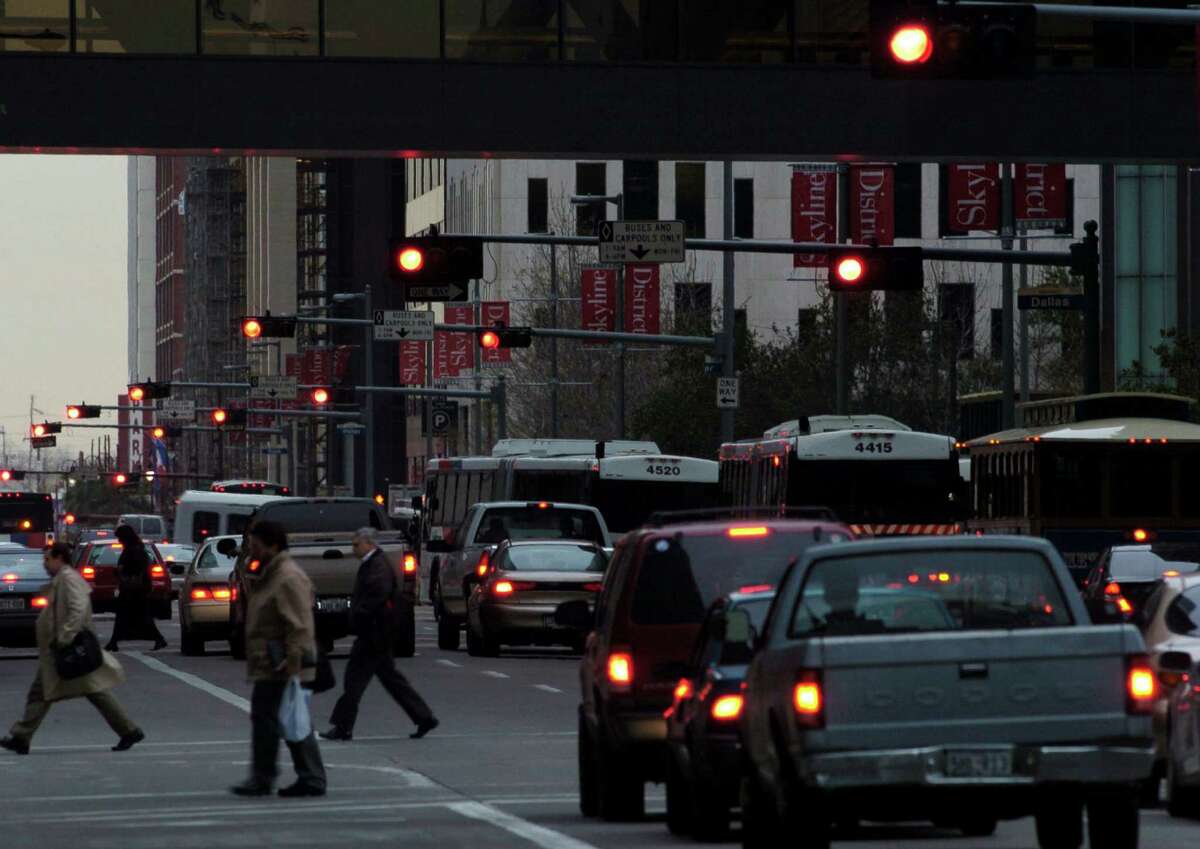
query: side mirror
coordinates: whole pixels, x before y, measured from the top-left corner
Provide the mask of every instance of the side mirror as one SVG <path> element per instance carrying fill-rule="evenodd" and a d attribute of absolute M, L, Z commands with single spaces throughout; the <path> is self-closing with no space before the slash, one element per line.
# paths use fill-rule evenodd
<path fill-rule="evenodd" d="M 227 557 L 235 556 L 238 552 L 238 546 L 236 541 L 231 538 L 225 538 L 218 541 L 216 548 L 219 553 Z"/>
<path fill-rule="evenodd" d="M 584 631 L 589 631 L 593 628 L 595 617 L 587 601 L 583 600 L 575 600 L 560 604 L 555 610 L 554 619 L 556 625 Z"/>
<path fill-rule="evenodd" d="M 170 571 L 172 575 L 184 575 L 186 571 L 186 565 L 181 563 L 176 562 L 171 565 Z"/>

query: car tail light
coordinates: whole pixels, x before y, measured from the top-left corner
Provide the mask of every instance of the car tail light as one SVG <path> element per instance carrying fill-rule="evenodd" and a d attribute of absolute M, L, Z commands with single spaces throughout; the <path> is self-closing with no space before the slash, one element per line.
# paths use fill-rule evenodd
<path fill-rule="evenodd" d="M 48 605 L 48 599 L 43 596 L 37 596 L 31 599 L 31 606 L 35 608 L 46 608 Z"/>
<path fill-rule="evenodd" d="M 531 582 L 501 580 L 492 585 L 493 594 L 506 596 L 511 595 L 515 592 L 534 589 L 536 584 Z"/>
<path fill-rule="evenodd" d="M 476 572 L 477 576 L 482 577 L 487 574 L 487 572 L 490 566 L 490 559 L 488 551 L 484 551 L 481 555 L 476 566 Z"/>
<path fill-rule="evenodd" d="M 677 702 L 690 698 L 694 694 L 694 689 L 690 679 L 684 678 L 679 681 L 673 692 L 674 697 Z"/>
<path fill-rule="evenodd" d="M 95 580 L 95 569 L 90 566 L 84 566 L 81 571 L 82 577 L 86 580 Z"/>
<path fill-rule="evenodd" d="M 1126 666 L 1126 696 L 1127 712 L 1134 714 L 1146 714 L 1151 712 L 1154 703 L 1159 695 L 1158 683 L 1147 657 L 1143 655 L 1129 657 Z"/>
<path fill-rule="evenodd" d="M 1118 597 L 1116 600 L 1116 604 L 1119 610 L 1123 614 L 1128 615 L 1133 613 L 1133 608 L 1130 602 L 1123 597 Z"/>
<path fill-rule="evenodd" d="M 609 655 L 607 662 L 607 674 L 610 684 L 617 690 L 628 690 L 632 685 L 634 674 L 634 662 L 631 654 L 627 652 L 614 652 Z"/>
<path fill-rule="evenodd" d="M 765 526 L 744 526 L 729 528 L 726 532 L 727 536 L 731 538 L 759 538 L 769 536 L 770 530 Z"/>
<path fill-rule="evenodd" d="M 417 570 L 417 560 L 414 554 L 409 553 L 404 555 L 402 567 L 404 574 L 414 574 Z"/>
<path fill-rule="evenodd" d="M 238 598 L 238 588 L 235 586 L 230 589 L 230 600 L 235 602 Z"/>
<path fill-rule="evenodd" d="M 1173 689 L 1179 684 L 1188 681 L 1189 677 L 1188 673 L 1172 670 L 1159 670 L 1157 678 L 1164 688 Z"/>
<path fill-rule="evenodd" d="M 798 720 L 802 725 L 813 728 L 824 727 L 824 701 L 822 684 L 820 672 L 815 670 L 802 670 L 797 677 L 793 693 L 793 707 Z"/>
<path fill-rule="evenodd" d="M 1104 587 L 1104 594 L 1107 596 L 1121 596 L 1121 589 L 1119 583 L 1112 581 Z"/>
<path fill-rule="evenodd" d="M 190 595 L 192 600 L 196 601 L 203 600 L 212 600 L 212 594 L 207 588 L 193 588 Z"/>
<path fill-rule="evenodd" d="M 15 583 L 19 580 L 19 576 L 14 573 L 7 573 L 3 575 L 3 581 L 6 583 Z"/>
<path fill-rule="evenodd" d="M 217 588 L 212 590 L 212 598 L 215 600 L 222 600 L 226 601 L 231 600 L 232 596 L 231 590 L 223 588 Z"/>
<path fill-rule="evenodd" d="M 739 694 L 722 695 L 714 701 L 710 710 L 710 715 L 714 720 L 725 721 L 732 721 L 738 719 L 741 715 L 744 703 L 744 697 Z"/>
<path fill-rule="evenodd" d="M 166 573 L 164 567 L 160 564 L 153 564 L 150 569 L 151 578 L 164 577 Z"/>
<path fill-rule="evenodd" d="M 603 586 L 602 582 L 590 582 L 583 584 L 583 591 L 599 593 L 602 590 Z"/>
<path fill-rule="evenodd" d="M 769 584 L 753 584 L 740 587 L 737 591 L 739 593 L 746 594 L 750 594 L 770 591 L 773 587 Z"/>

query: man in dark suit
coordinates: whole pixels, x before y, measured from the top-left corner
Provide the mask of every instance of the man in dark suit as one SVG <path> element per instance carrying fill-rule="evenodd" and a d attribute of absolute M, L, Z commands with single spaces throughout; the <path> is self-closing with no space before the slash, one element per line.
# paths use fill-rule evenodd
<path fill-rule="evenodd" d="M 344 675 L 344 692 L 336 704 L 331 717 L 332 727 L 319 736 L 329 740 L 351 740 L 361 698 L 372 677 L 377 676 L 383 686 L 417 726 L 411 738 L 421 738 L 440 724 L 428 706 L 403 675 L 395 668 L 393 650 L 395 610 L 395 600 L 398 595 L 399 578 L 393 566 L 378 546 L 376 529 L 365 527 L 359 529 L 353 539 L 353 550 L 361 560 L 351 601 L 350 627 L 355 639 Z"/>

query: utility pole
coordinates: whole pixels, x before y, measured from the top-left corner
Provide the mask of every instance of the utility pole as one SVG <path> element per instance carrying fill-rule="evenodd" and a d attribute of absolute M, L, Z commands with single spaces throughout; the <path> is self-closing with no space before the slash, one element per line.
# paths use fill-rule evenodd
<path fill-rule="evenodd" d="M 1028 310 L 1019 310 L 1019 338 L 1021 362 L 1020 371 L 1020 400 L 1027 403 L 1030 399 L 1030 370 L 1029 327 Z M 1028 281 L 1028 267 L 1022 263 L 1019 270 L 1019 289 L 1026 288 Z M 1028 248 L 1028 239 L 1023 236 L 1019 239 L 1018 247 L 1021 252 L 1025 252 Z"/>
<path fill-rule="evenodd" d="M 835 333 L 835 359 L 836 389 L 835 410 L 838 415 L 848 415 L 849 378 L 848 345 L 848 293 L 838 291 L 834 296 L 836 316 Z M 849 165 L 840 162 L 837 166 L 837 242 L 850 242 L 849 225 Z"/>
<path fill-rule="evenodd" d="M 1005 263 L 1002 268 L 1002 398 L 1001 420 L 1002 429 L 1012 429 L 1015 424 L 1015 370 L 1013 328 L 1014 322 L 1014 299 L 1012 265 Z M 1013 192 L 1011 167 L 1010 163 L 1002 163 L 1001 200 L 1001 250 L 1010 252 L 1013 248 Z"/>
<path fill-rule="evenodd" d="M 374 399 L 368 397 L 365 410 L 364 497 L 373 498 L 375 491 L 375 436 L 376 438 Z M 369 323 L 364 328 L 365 380 L 368 385 L 374 385 L 374 336 L 372 304 L 372 287 L 368 282 L 364 287 L 364 298 L 365 318 Z"/>
<path fill-rule="evenodd" d="M 724 252 L 723 259 L 722 324 L 723 340 L 722 375 L 728 379 L 736 376 L 735 359 L 735 316 L 736 298 L 735 275 L 735 256 L 733 252 Z M 723 239 L 733 240 L 734 192 L 733 163 L 726 159 L 723 164 Z M 722 408 L 720 414 L 721 442 L 726 443 L 735 440 L 735 408 Z"/>
<path fill-rule="evenodd" d="M 624 342 L 617 341 L 618 370 L 617 405 L 618 425 L 616 439 L 621 440 L 625 439 L 626 431 L 626 346 Z M 616 317 L 616 332 L 622 332 L 626 329 L 624 325 L 625 303 L 625 264 L 619 264 L 617 270 Z M 617 216 L 617 221 L 623 221 L 623 196 L 619 194 L 616 196 Z"/>
<path fill-rule="evenodd" d="M 558 344 L 556 338 L 551 338 L 550 343 L 551 369 L 551 438 L 558 438 L 559 432 L 559 381 Z M 550 286 L 551 326 L 558 327 L 558 286 L 556 245 L 550 244 Z"/>
<path fill-rule="evenodd" d="M 1084 223 L 1085 235 L 1078 253 L 1082 267 L 1078 270 L 1083 275 L 1085 302 L 1084 321 L 1085 394 L 1094 394 L 1100 392 L 1100 293 L 1099 270 L 1099 240 L 1097 234 L 1098 226 L 1096 221 L 1090 220 Z"/>

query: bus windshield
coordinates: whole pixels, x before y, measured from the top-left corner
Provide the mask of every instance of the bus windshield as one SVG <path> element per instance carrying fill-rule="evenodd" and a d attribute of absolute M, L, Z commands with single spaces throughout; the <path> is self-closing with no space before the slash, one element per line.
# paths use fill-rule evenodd
<path fill-rule="evenodd" d="M 54 506 L 50 495 L 35 493 L 13 492 L 0 492 L 0 537 L 6 536 L 13 541 L 32 547 L 40 547 L 50 540 L 46 536 L 54 533 Z"/>
<path fill-rule="evenodd" d="M 597 479 L 594 484 L 592 503 L 602 514 L 609 529 L 614 534 L 625 533 L 642 525 L 652 513 L 662 511 L 682 511 L 716 507 L 721 502 L 718 484 L 655 479 L 646 481 Z"/>
<path fill-rule="evenodd" d="M 962 518 L 962 506 L 955 494 L 960 488 L 957 462 L 949 460 L 904 460 L 880 462 L 806 460 L 794 463 L 789 479 L 788 505 L 817 504 L 830 507 L 842 521 L 861 523 L 949 522 Z"/>

